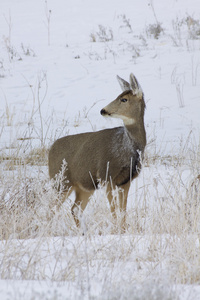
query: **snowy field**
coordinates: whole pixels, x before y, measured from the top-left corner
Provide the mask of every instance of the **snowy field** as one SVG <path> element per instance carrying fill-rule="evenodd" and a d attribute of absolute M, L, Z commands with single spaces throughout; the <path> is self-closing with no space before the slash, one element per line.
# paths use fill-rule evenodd
<path fill-rule="evenodd" d="M 84 299 L 107 300 L 121 299 L 142 300 L 181 300 L 200 299 L 200 107 L 200 0 L 122 0 L 100 0 L 56 0 L 0 0 L 0 238 L 0 300 Z M 84 213 L 82 230 L 77 229 L 69 211 L 74 200 L 73 194 L 60 211 L 55 210 L 56 194 L 48 177 L 47 159 L 49 146 L 58 138 L 65 135 L 98 130 L 121 125 L 121 120 L 104 118 L 100 114 L 100 110 L 119 95 L 121 91 L 116 75 L 128 80 L 131 71 L 136 76 L 144 91 L 146 104 L 145 121 L 147 136 L 147 144 L 142 173 L 132 184 L 128 197 L 127 232 L 122 235 L 113 221 L 107 201 L 104 188 L 96 191 Z"/>

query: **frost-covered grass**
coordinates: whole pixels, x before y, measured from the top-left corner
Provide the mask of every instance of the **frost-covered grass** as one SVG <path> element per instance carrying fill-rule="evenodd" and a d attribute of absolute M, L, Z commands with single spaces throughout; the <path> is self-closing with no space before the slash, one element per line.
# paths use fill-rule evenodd
<path fill-rule="evenodd" d="M 200 246 L 199 241 L 200 221 L 200 123 L 199 119 L 200 103 L 199 95 L 200 87 L 200 25 L 199 21 L 200 9 L 198 0 L 143 1 L 136 4 L 132 0 L 118 1 L 74 1 L 67 3 L 63 0 L 53 1 L 24 1 L 2 0 L 0 6 L 0 43 L 1 47 L 0 60 L 0 256 L 0 299 L 126 299 L 141 300 L 198 299 L 200 292 Z M 129 193 L 127 215 L 127 230 L 125 234 L 120 234 L 119 226 L 113 222 L 104 188 L 95 192 L 83 215 L 81 230 L 76 228 L 70 211 L 74 198 L 73 193 L 59 210 L 56 206 L 61 197 L 53 188 L 53 183 L 49 181 L 47 163 L 48 149 L 54 140 L 64 135 L 97 130 L 118 125 L 118 121 L 102 119 L 99 110 L 121 93 L 115 78 L 117 74 L 127 80 L 131 71 L 135 74 L 144 90 L 147 107 L 145 121 L 148 141 L 141 175 L 133 182 Z"/>
<path fill-rule="evenodd" d="M 124 235 L 112 233 L 121 231 L 113 223 L 104 189 L 95 192 L 84 214 L 81 229 L 77 229 L 70 212 L 73 197 L 57 210 L 55 205 L 57 196 L 48 179 L 46 167 L 14 164 L 12 172 L 6 170 L 6 161 L 2 162 L 5 166 L 5 173 L 1 175 L 1 184 L 2 188 L 0 225 L 1 231 L 1 258 L 0 275 L 2 280 L 45 280 L 69 285 L 69 297 L 80 298 L 84 296 L 91 299 L 145 299 L 148 293 L 148 299 L 179 299 L 180 290 L 178 284 L 189 284 L 196 285 L 200 284 L 199 269 L 200 254 L 199 247 L 200 192 L 199 163 L 199 151 L 189 139 L 188 144 L 180 146 L 178 155 L 162 157 L 155 153 L 147 153 L 142 172 L 140 176 L 133 184 L 129 197 L 129 205 L 127 213 L 127 231 Z M 39 299 L 45 295 L 35 293 Z M 76 291 L 72 290 L 73 285 Z"/>

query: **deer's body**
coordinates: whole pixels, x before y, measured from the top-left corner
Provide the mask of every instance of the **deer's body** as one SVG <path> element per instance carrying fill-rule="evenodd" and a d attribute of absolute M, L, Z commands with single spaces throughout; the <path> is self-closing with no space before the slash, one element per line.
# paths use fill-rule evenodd
<path fill-rule="evenodd" d="M 67 168 L 66 172 L 67 182 L 65 186 L 65 190 L 75 191 L 76 195 L 75 203 L 72 208 L 72 213 L 74 217 L 76 224 L 79 225 L 79 220 L 77 211 L 84 210 L 88 202 L 91 195 L 98 186 L 99 182 L 107 182 L 107 194 L 111 207 L 111 212 L 115 215 L 116 206 L 112 198 L 112 188 L 119 187 L 119 204 L 122 211 L 126 211 L 127 198 L 131 180 L 138 176 L 141 166 L 140 160 L 143 154 L 146 143 L 146 135 L 144 125 L 144 113 L 145 105 L 141 88 L 135 77 L 131 73 L 130 78 L 131 84 L 118 77 L 121 87 L 125 91 L 106 107 L 101 110 L 101 115 L 121 118 L 124 122 L 125 126 L 93 132 L 67 136 L 57 140 L 52 146 L 49 153 L 49 170 L 50 178 L 53 178 L 59 173 L 64 159 L 67 163 Z M 125 216 L 121 225 L 125 228 Z"/>

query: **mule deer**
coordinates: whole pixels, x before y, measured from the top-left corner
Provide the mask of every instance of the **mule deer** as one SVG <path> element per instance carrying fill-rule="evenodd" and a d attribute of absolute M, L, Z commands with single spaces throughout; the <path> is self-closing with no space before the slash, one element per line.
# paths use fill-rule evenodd
<path fill-rule="evenodd" d="M 107 190 L 107 195 L 110 205 L 112 214 L 116 217 L 116 203 L 113 199 L 112 192 L 113 187 L 118 187 L 119 207 L 122 214 L 121 229 L 125 231 L 125 218 L 128 193 L 131 181 L 138 176 L 141 168 L 141 161 L 146 143 L 146 134 L 144 124 L 144 115 L 145 105 L 143 92 L 137 80 L 133 74 L 130 74 L 130 84 L 118 76 L 116 76 L 123 91 L 116 99 L 101 110 L 100 115 L 123 119 L 124 126 L 110 129 L 67 136 L 56 140 L 50 149 L 49 156 L 49 172 L 50 178 L 55 178 L 61 169 L 64 159 L 67 163 L 67 168 L 64 174 L 68 180 L 64 185 L 62 204 L 66 196 L 75 190 L 76 199 L 71 211 L 77 226 L 81 225 L 79 213 L 84 211 L 90 197 L 98 186 L 100 182 L 106 182 Z"/>

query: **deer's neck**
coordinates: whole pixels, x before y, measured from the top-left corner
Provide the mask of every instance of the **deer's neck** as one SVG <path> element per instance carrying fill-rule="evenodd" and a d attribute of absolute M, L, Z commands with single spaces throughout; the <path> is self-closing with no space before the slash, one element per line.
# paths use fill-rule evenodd
<path fill-rule="evenodd" d="M 125 125 L 125 128 L 127 133 L 129 137 L 138 147 L 141 151 L 143 151 L 146 145 L 146 133 L 144 124 L 144 120 L 141 120 L 129 125 Z"/>

